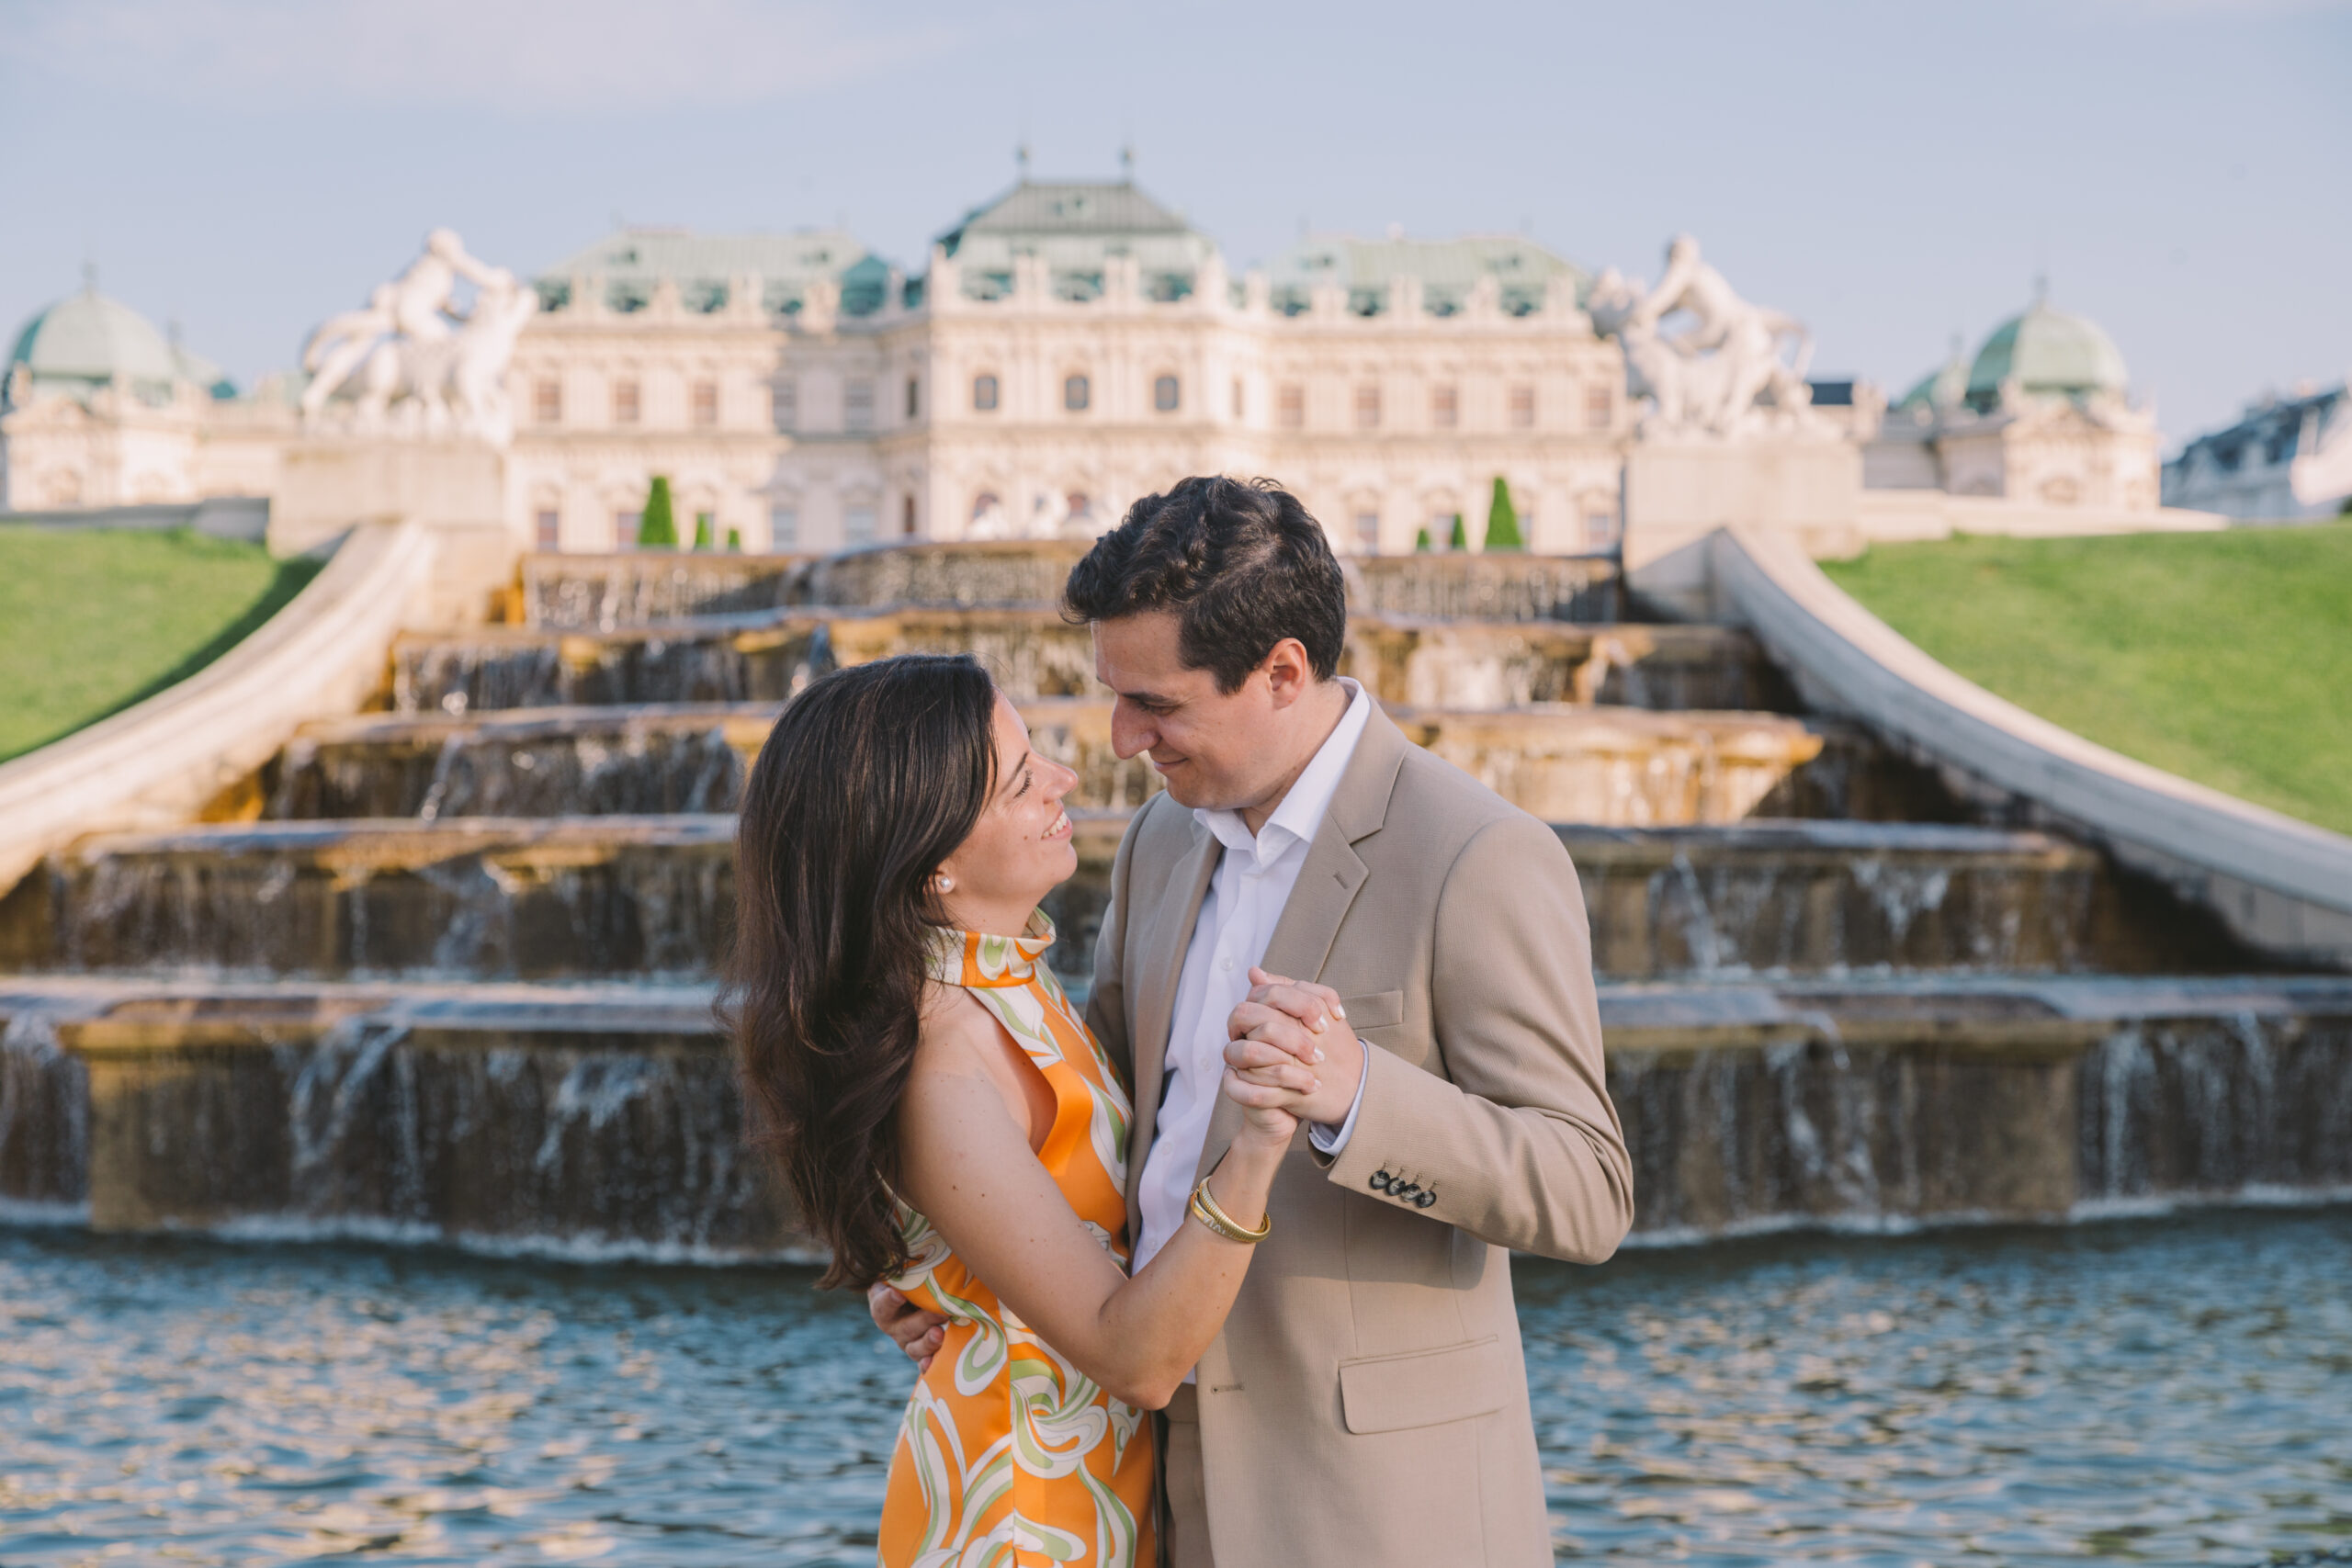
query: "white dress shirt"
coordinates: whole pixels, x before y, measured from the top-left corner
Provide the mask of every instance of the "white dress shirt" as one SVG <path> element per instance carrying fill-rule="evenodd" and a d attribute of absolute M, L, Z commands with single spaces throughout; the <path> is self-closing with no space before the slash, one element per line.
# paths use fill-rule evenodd
<path fill-rule="evenodd" d="M 1164 1093 L 1138 1189 L 1142 1221 L 1133 1265 L 1138 1271 L 1182 1226 L 1220 1087 L 1230 1012 L 1249 995 L 1249 969 L 1260 964 L 1342 776 L 1370 717 L 1371 701 L 1355 681 L 1340 679 L 1351 700 L 1341 719 L 1258 833 L 1251 835 L 1239 811 L 1195 809 L 1194 815 L 1223 845 L 1217 870 L 1201 906 L 1181 974 L 1165 1057 Z M 1363 1078 L 1360 1075 L 1354 1104 L 1340 1127 L 1313 1126 L 1309 1137 L 1327 1154 L 1343 1147 L 1361 1107 Z"/>

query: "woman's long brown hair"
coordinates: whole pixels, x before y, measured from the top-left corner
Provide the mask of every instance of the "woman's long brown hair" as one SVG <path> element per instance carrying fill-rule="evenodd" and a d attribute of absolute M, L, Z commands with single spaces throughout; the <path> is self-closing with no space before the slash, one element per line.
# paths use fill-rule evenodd
<path fill-rule="evenodd" d="M 772 1153 L 808 1228 L 831 1249 L 823 1286 L 865 1285 L 896 1271 L 906 1261 L 892 1196 L 899 1171 L 895 1114 L 915 1056 L 933 930 L 947 920 L 930 886 L 937 867 L 972 831 L 994 785 L 994 686 L 971 658 L 910 654 L 841 670 L 813 682 L 786 710 L 762 749 L 746 784 L 736 846 L 736 923 L 719 1012 L 734 1044 L 755 1141 Z"/>

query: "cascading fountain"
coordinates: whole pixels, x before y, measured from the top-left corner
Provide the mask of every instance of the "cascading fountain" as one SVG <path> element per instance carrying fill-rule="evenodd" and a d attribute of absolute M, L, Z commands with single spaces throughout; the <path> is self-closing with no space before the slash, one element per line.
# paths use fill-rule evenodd
<path fill-rule="evenodd" d="M 118 1229 L 182 1226 L 473 1240 L 498 1247 L 676 1257 L 792 1256 L 806 1246 L 743 1137 L 708 981 L 728 938 L 732 818 L 745 770 L 785 701 L 823 670 L 914 649 L 974 652 L 1021 705 L 1040 750 L 1077 769 L 1081 872 L 1054 900 L 1064 974 L 1080 987 L 1119 831 L 1158 784 L 1147 765 L 1115 757 L 1086 636 L 1052 608 L 1075 546 L 917 546 L 807 561 L 693 554 L 529 559 L 507 625 L 403 638 L 392 657 L 387 708 L 310 727 L 243 792 L 260 818 L 89 839 L 54 854 L 0 904 L 0 1204 Z M 2133 1204 L 2352 1185 L 2352 981 L 2265 973 L 2198 911 L 2120 871 L 2094 846 L 1995 822 L 1856 726 L 1810 713 L 1749 637 L 1729 628 L 1629 622 L 1608 561 L 1494 556 L 1352 561 L 1347 664 L 1419 742 L 1556 826 L 1585 883 L 1614 1093 L 1636 1157 L 1639 1231 L 1671 1238 L 1808 1222 L 1886 1226 L 1950 1217 L 2064 1215 Z"/>

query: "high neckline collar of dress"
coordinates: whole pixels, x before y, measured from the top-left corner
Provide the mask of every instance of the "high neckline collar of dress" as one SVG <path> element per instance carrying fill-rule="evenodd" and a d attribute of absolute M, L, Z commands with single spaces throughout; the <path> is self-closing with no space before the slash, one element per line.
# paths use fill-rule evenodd
<path fill-rule="evenodd" d="M 932 955 L 931 976 L 942 983 L 970 987 L 1005 987 L 1024 986 L 1035 978 L 1039 962 L 1056 940 L 1056 927 L 1041 908 L 1033 911 L 1021 935 L 1011 937 L 938 927 Z"/>

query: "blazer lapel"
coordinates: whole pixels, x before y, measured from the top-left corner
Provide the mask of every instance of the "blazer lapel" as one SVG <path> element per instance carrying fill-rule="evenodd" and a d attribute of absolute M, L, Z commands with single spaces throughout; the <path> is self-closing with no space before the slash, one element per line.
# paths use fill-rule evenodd
<path fill-rule="evenodd" d="M 1133 1055 L 1135 1119 L 1128 1154 L 1126 1191 L 1130 1236 L 1141 1235 L 1140 1179 L 1156 1131 L 1174 1002 L 1193 931 L 1219 859 L 1220 842 L 1195 819 L 1191 824 L 1193 842 L 1170 873 L 1162 897 L 1156 901 L 1137 950 L 1137 980 L 1128 1023 Z"/>
<path fill-rule="evenodd" d="M 1340 929 L 1370 872 L 1352 846 L 1379 829 L 1410 741 L 1375 704 L 1270 940 L 1261 966 L 1270 973 L 1302 980 L 1318 980 Z M 1194 1180 L 1205 1175 L 1240 1128 L 1241 1109 L 1219 1095 Z"/>

